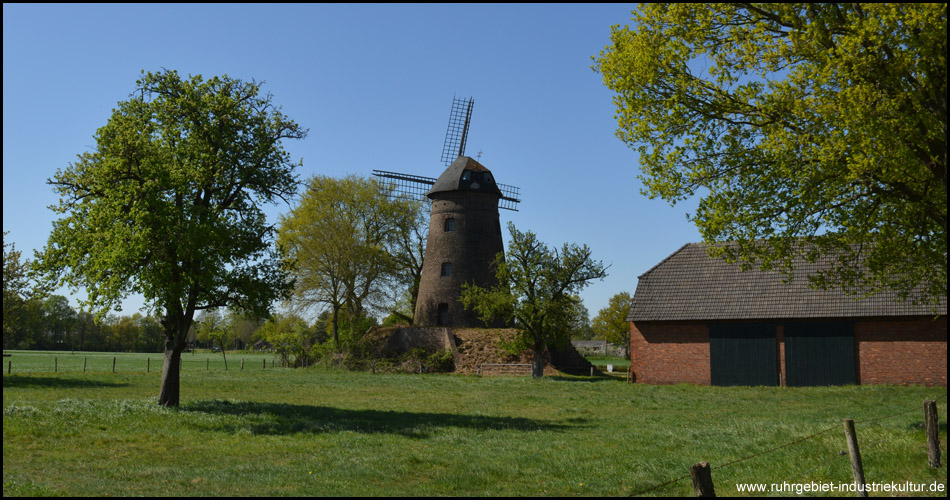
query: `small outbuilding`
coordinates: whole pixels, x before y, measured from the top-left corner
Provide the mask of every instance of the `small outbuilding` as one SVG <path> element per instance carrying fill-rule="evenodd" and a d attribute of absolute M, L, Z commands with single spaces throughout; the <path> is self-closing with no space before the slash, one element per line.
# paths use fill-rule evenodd
<path fill-rule="evenodd" d="M 778 271 L 746 270 L 708 254 L 707 244 L 693 243 L 685 245 L 639 277 L 628 319 L 631 327 L 630 340 L 631 378 L 636 383 L 661 384 L 688 383 L 707 385 L 802 386 L 863 384 L 894 384 L 947 385 L 947 321 L 945 296 L 937 306 L 901 301 L 896 293 L 883 292 L 864 297 L 838 289 L 814 289 L 807 278 L 831 261 L 808 262 L 801 258 L 790 277 Z"/>

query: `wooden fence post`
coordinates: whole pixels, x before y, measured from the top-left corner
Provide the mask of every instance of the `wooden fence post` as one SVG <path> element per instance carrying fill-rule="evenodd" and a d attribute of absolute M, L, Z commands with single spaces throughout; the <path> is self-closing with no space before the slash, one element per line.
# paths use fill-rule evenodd
<path fill-rule="evenodd" d="M 858 497 L 868 497 L 866 487 L 862 461 L 858 445 L 853 419 L 845 419 L 844 424 L 848 448 L 854 480 Z"/>
<path fill-rule="evenodd" d="M 116 362 L 116 358 L 114 355 L 113 361 L 112 372 L 115 373 Z"/>
<path fill-rule="evenodd" d="M 927 437 L 928 455 L 929 466 L 933 468 L 939 468 L 941 463 L 941 457 L 938 418 L 936 402 L 932 400 L 928 400 L 924 402 L 925 426 L 925 432 Z"/>
<path fill-rule="evenodd" d="M 262 359 L 262 370 L 265 369 L 266 369 L 266 358 Z"/>
<path fill-rule="evenodd" d="M 84 357 L 83 369 L 83 373 L 85 373 L 86 372 L 87 358 L 88 357 Z"/>
<path fill-rule="evenodd" d="M 150 371 L 150 358 L 147 358 L 147 373 L 151 372 Z"/>
<path fill-rule="evenodd" d="M 244 358 L 242 358 L 241 365 L 241 371 L 243 371 L 244 367 L 244 362 L 245 362 Z"/>
<path fill-rule="evenodd" d="M 58 357 L 54 357 L 54 373 L 58 372 Z"/>
<path fill-rule="evenodd" d="M 701 462 L 690 467 L 690 476 L 692 480 L 695 497 L 715 497 L 714 486 L 711 477 L 711 470 L 708 462 Z"/>

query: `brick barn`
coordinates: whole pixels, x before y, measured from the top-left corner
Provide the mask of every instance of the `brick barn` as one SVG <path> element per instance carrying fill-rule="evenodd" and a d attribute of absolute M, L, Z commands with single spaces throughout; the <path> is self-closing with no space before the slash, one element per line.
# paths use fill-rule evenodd
<path fill-rule="evenodd" d="M 860 384 L 910 384 L 947 386 L 947 331 L 946 298 L 936 308 L 899 301 L 895 293 L 878 293 L 862 299 L 859 295 L 849 295 L 840 289 L 818 290 L 810 287 L 807 276 L 826 263 L 797 262 L 791 279 L 776 271 L 747 270 L 707 254 L 707 244 L 687 244 L 640 276 L 627 320 L 631 323 L 630 345 L 631 377 L 635 383 L 661 384 L 690 383 L 704 385 L 776 385 L 799 386 Z"/>

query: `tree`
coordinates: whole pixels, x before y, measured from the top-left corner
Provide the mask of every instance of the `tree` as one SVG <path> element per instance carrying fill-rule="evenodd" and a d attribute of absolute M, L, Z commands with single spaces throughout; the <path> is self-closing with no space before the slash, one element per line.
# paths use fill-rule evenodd
<path fill-rule="evenodd" d="M 3 235 L 3 325 L 4 347 L 10 346 L 15 347 L 17 343 L 15 330 L 22 327 L 19 324 L 20 316 L 30 301 L 34 299 L 41 299 L 43 290 L 30 278 L 30 260 L 21 260 L 21 252 L 16 250 L 14 243 L 7 243 L 6 238 L 9 233 L 4 230 Z"/>
<path fill-rule="evenodd" d="M 417 221 L 418 208 L 411 202 L 392 198 L 372 180 L 352 175 L 340 179 L 323 176 L 312 177 L 300 202 L 289 215 L 281 217 L 278 241 L 293 264 L 295 282 L 294 301 L 301 306 L 323 308 L 329 311 L 334 345 L 339 347 L 339 314 L 344 308 L 356 318 L 362 317 L 365 309 L 382 309 L 383 302 L 392 301 L 393 292 L 405 267 L 394 257 L 401 253 L 403 240 Z"/>
<path fill-rule="evenodd" d="M 231 337 L 235 342 L 235 347 L 241 349 L 246 349 L 252 344 L 252 340 L 263 322 L 239 311 L 229 310 L 226 321 L 227 327 L 230 332 Z"/>
<path fill-rule="evenodd" d="M 794 255 L 801 252 L 813 263 L 822 255 L 835 256 L 835 266 L 811 278 L 819 287 L 837 285 L 866 292 L 889 288 L 912 300 L 935 303 L 947 297 L 946 84 L 947 4 L 650 4 L 634 12 L 635 28 L 613 26 L 610 42 L 592 66 L 616 94 L 618 137 L 639 151 L 645 194 L 674 203 L 703 192 L 696 214 L 691 216 L 707 242 L 736 240 L 735 250 L 715 246 L 723 256 L 744 263 L 789 270 Z"/>
<path fill-rule="evenodd" d="M 399 200 L 403 206 L 399 211 L 405 219 L 401 220 L 395 227 L 395 244 L 391 253 L 397 269 L 396 281 L 403 290 L 401 295 L 396 296 L 389 310 L 390 314 L 404 321 L 408 324 L 413 324 L 427 240 L 428 224 L 428 217 L 431 210 L 431 203 L 406 200 Z"/>
<path fill-rule="evenodd" d="M 74 330 L 77 318 L 76 311 L 70 306 L 66 297 L 59 295 L 51 295 L 43 302 L 44 324 L 44 340 L 47 348 L 59 350 L 74 349 L 70 333 Z"/>
<path fill-rule="evenodd" d="M 591 259 L 592 252 L 586 245 L 564 244 L 560 249 L 548 247 L 537 239 L 535 233 L 518 231 L 510 221 L 508 227 L 510 234 L 509 249 L 504 259 L 496 258 L 498 284 L 489 289 L 463 285 L 461 299 L 464 307 L 475 311 L 487 324 L 496 318 L 511 321 L 519 330 L 519 343 L 530 347 L 534 354 L 532 374 L 536 379 L 543 376 L 543 354 L 546 346 L 562 344 L 569 339 L 571 319 L 576 316 L 576 295 L 592 281 L 606 277 L 606 269 L 601 262 Z"/>
<path fill-rule="evenodd" d="M 214 347 L 215 343 L 221 350 L 226 371 L 227 369 L 226 352 L 227 346 L 233 339 L 233 335 L 221 314 L 215 309 L 209 309 L 202 312 L 196 323 L 196 335 L 198 340 L 204 340 Z"/>
<path fill-rule="evenodd" d="M 306 366 L 313 361 L 315 352 L 314 348 L 321 336 L 311 328 L 307 324 L 302 318 L 292 313 L 286 314 L 275 314 L 262 325 L 258 332 L 261 338 L 273 346 L 285 366 Z"/>
<path fill-rule="evenodd" d="M 630 324 L 626 319 L 632 303 L 632 298 L 628 292 L 620 292 L 610 298 L 607 307 L 600 309 L 592 321 L 591 329 L 598 338 L 602 338 L 611 343 L 629 347 Z"/>
<path fill-rule="evenodd" d="M 575 295 L 573 298 L 574 303 L 569 318 L 568 327 L 571 339 L 590 339 L 593 335 L 591 322 L 588 310 L 580 296 Z"/>
<path fill-rule="evenodd" d="M 88 298 L 84 303 L 102 315 L 130 293 L 142 294 L 149 309 L 161 311 L 164 340 L 164 365 L 158 403 L 165 406 L 179 405 L 179 359 L 197 310 L 230 306 L 265 316 L 273 301 L 288 296 L 291 287 L 273 243 L 274 229 L 267 222 L 261 206 L 290 198 L 296 193 L 297 181 L 293 164 L 280 141 L 305 137 L 307 133 L 273 106 L 271 95 L 260 95 L 259 84 L 222 76 L 204 81 L 200 75 L 182 79 L 176 71 L 166 70 L 143 74 L 129 99 L 118 103 L 106 125 L 95 132 L 96 149 L 85 153 L 49 181 L 61 199 L 52 209 L 64 217 L 54 222 L 49 240 L 36 265 L 49 283 L 87 288 Z"/>

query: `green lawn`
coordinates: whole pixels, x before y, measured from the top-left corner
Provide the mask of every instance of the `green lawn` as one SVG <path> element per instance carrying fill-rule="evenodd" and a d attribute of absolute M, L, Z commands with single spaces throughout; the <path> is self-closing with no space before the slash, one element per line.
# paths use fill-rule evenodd
<path fill-rule="evenodd" d="M 557 377 L 531 378 L 353 373 L 320 367 L 299 370 L 276 368 L 235 370 L 229 354 L 230 370 L 183 367 L 181 407 L 169 410 L 155 406 L 161 370 L 131 369 L 111 374 L 111 354 L 106 369 L 79 371 L 16 371 L 22 353 L 12 356 L 13 374 L 3 374 L 3 495 L 126 496 L 247 496 L 485 495 L 496 496 L 626 496 L 687 474 L 689 465 L 709 460 L 717 495 L 738 495 L 738 482 L 770 483 L 851 482 L 851 473 L 841 420 L 855 418 L 868 482 L 946 484 L 946 388 L 876 386 L 832 388 L 735 388 L 629 385 L 617 378 Z M 938 400 L 944 465 L 937 469 L 927 467 L 922 405 L 925 399 Z M 688 478 L 645 494 L 662 496 L 692 495 Z M 827 430 L 831 430 L 796 444 L 721 468 L 716 467 Z"/>

